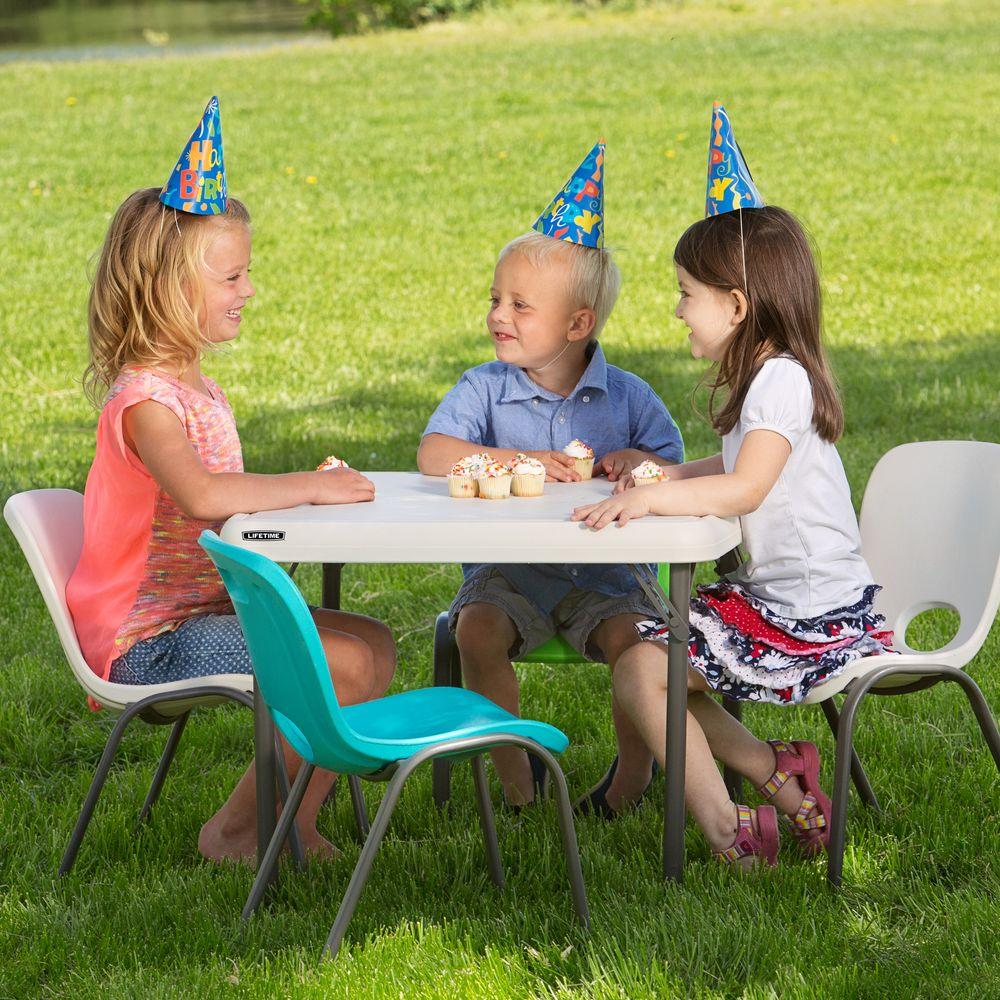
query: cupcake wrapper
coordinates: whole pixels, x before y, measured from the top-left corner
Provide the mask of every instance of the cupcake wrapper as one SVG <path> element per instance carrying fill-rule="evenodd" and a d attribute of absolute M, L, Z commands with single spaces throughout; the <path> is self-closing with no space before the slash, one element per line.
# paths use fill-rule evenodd
<path fill-rule="evenodd" d="M 580 475 L 583 480 L 590 480 L 592 477 L 594 462 L 593 458 L 584 459 L 582 458 L 574 458 L 574 468 Z"/>
<path fill-rule="evenodd" d="M 658 477 L 652 477 L 648 478 L 642 477 L 634 478 L 634 482 L 636 486 L 641 486 L 654 485 L 663 482 L 665 477 L 664 478 Z"/>
<path fill-rule="evenodd" d="M 511 484 L 512 477 L 509 475 L 505 476 L 489 477 L 480 478 L 478 481 L 480 497 L 486 499 L 502 499 L 510 496 Z"/>
<path fill-rule="evenodd" d="M 449 496 L 456 498 L 475 498 L 477 495 L 477 480 L 471 477 L 464 477 L 448 476 L 448 482 Z"/>
<path fill-rule="evenodd" d="M 523 497 L 530 497 L 541 496 L 543 493 L 545 476 L 536 474 L 517 474 L 513 474 L 511 490 L 514 496 Z"/>

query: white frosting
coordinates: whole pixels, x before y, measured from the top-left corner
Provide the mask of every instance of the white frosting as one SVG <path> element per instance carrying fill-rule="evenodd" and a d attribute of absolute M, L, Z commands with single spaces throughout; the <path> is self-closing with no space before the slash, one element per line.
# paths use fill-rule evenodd
<path fill-rule="evenodd" d="M 666 474 L 662 467 L 651 460 L 646 460 L 632 470 L 632 476 L 637 479 L 650 479 L 655 478 L 660 479 L 667 478 Z"/>
<path fill-rule="evenodd" d="M 574 439 L 562 450 L 566 455 L 573 458 L 584 459 L 589 459 L 594 457 L 594 452 L 586 443 L 578 439 Z"/>
<path fill-rule="evenodd" d="M 545 468 L 542 462 L 534 458 L 524 454 L 519 453 L 515 457 L 512 463 L 511 468 L 512 473 L 518 475 L 545 475 Z"/>

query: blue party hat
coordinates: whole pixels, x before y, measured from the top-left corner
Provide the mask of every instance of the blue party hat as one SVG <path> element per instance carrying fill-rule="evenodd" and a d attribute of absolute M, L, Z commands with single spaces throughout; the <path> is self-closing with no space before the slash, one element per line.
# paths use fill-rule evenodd
<path fill-rule="evenodd" d="M 568 242 L 590 247 L 604 247 L 604 198 L 603 169 L 605 144 L 599 140 L 570 178 L 536 221 L 532 228 L 544 235 Z"/>
<path fill-rule="evenodd" d="M 201 215 L 221 214 L 225 212 L 228 204 L 228 192 L 224 164 L 219 99 L 213 96 L 206 107 L 199 125 L 191 136 L 160 194 L 160 200 L 165 205 L 184 212 Z"/>
<path fill-rule="evenodd" d="M 730 119 L 721 103 L 716 101 L 713 105 L 710 139 L 706 207 L 706 216 L 713 216 L 743 208 L 759 208 L 764 206 L 764 202 L 756 188 L 741 151 L 735 139 Z"/>

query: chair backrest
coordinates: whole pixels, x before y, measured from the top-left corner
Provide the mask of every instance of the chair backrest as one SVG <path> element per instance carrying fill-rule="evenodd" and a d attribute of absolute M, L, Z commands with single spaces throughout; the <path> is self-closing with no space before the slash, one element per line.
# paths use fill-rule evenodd
<path fill-rule="evenodd" d="M 198 539 L 217 567 L 236 610 L 251 657 L 257 686 L 280 731 L 299 754 L 309 761 L 321 760 L 325 766 L 350 772 L 374 768 L 378 763 L 362 751 L 354 734 L 341 713 L 319 634 L 303 597 L 283 569 L 268 558 L 222 541 L 214 532 L 204 531 Z"/>
<path fill-rule="evenodd" d="M 904 640 L 907 625 L 921 612 L 939 607 L 958 612 L 960 623 L 957 635 L 934 656 L 947 665 L 964 666 L 978 651 L 985 640 L 1000 604 L 1000 444 L 969 441 L 939 441 L 906 444 L 888 451 L 875 466 L 865 492 L 860 519 L 863 553 L 877 582 L 884 587 L 876 605 L 895 632 L 895 648 L 909 652 Z"/>
<path fill-rule="evenodd" d="M 4 516 L 20 546 L 36 581 L 56 630 L 67 660 L 78 680 L 86 690 L 92 691 L 94 675 L 83 657 L 66 600 L 66 585 L 78 562 L 83 544 L 83 495 L 70 489 L 39 489 L 12 495 L 5 504 Z"/>

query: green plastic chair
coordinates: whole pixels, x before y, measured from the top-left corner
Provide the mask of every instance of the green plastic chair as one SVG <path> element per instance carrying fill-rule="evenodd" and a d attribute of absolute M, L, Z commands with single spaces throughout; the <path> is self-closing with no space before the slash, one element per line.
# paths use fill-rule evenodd
<path fill-rule="evenodd" d="M 463 687 L 461 662 L 455 637 L 448 626 L 449 612 L 443 612 L 438 615 L 435 628 L 433 663 L 433 682 L 435 686 Z M 584 662 L 583 657 L 562 637 L 557 634 L 532 651 L 516 658 L 515 662 L 564 664 Z M 451 762 L 446 759 L 437 759 L 433 765 L 433 790 L 434 800 L 438 807 L 444 807 L 450 799 L 451 783 Z M 663 564 L 658 567 L 657 580 L 664 593 L 669 593 L 669 565 Z"/>
<path fill-rule="evenodd" d="M 554 756 L 566 748 L 569 739 L 559 730 L 545 723 L 517 718 L 480 695 L 457 688 L 423 688 L 343 708 L 338 703 L 319 635 L 303 597 L 283 569 L 266 557 L 223 542 L 214 532 L 204 531 L 199 541 L 216 565 L 233 602 L 247 642 L 258 688 L 278 728 L 303 760 L 243 911 L 245 921 L 255 912 L 270 881 L 309 780 L 316 767 L 388 783 L 326 943 L 325 954 L 337 954 L 406 778 L 424 761 L 445 755 L 454 760 L 471 760 L 477 804 L 491 879 L 501 889 L 504 879 L 482 753 L 496 746 L 515 745 L 535 753 L 545 762 L 554 788 L 561 835 L 577 918 L 585 928 L 590 923 L 570 800 L 565 777 Z"/>

